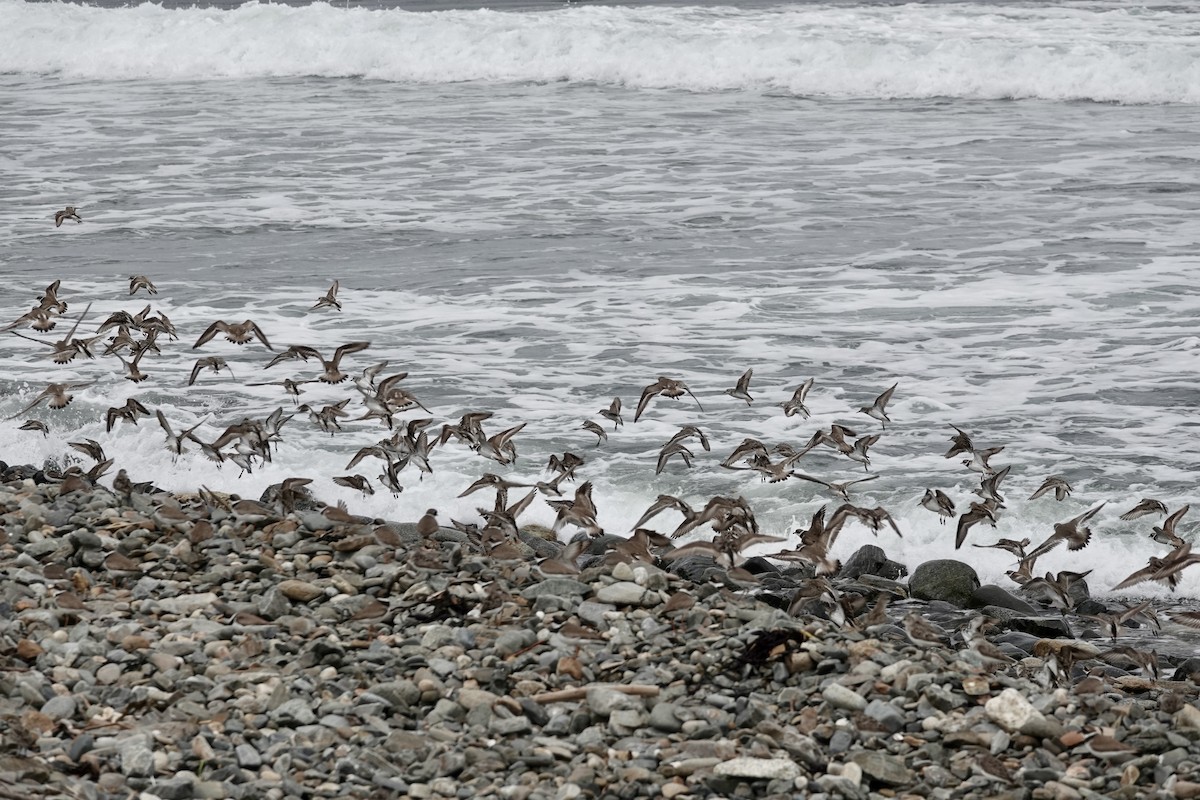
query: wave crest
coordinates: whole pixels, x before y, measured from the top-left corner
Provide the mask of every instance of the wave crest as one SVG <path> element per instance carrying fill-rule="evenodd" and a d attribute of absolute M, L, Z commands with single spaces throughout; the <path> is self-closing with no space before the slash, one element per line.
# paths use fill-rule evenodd
<path fill-rule="evenodd" d="M 121 8 L 0 0 L 0 74 L 53 74 L 87 80 L 163 79 L 191 80 L 313 76 L 362 78 L 413 83 L 570 81 L 636 88 L 759 92 L 856 98 L 1030 98 L 1152 104 L 1200 102 L 1200 12 L 1165 9 L 1076 8 L 1046 9 L 969 5 L 861 7 L 804 6 L 761 9 L 593 6 L 520 13 L 483 10 L 423 12 L 249 3 L 235 9 L 168 9 L 150 4 Z"/>

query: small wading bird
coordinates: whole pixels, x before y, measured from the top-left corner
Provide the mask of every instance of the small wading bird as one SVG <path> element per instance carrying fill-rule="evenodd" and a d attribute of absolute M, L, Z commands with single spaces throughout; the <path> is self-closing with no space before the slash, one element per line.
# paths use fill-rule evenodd
<path fill-rule="evenodd" d="M 920 502 L 923 507 L 939 515 L 941 524 L 946 524 L 946 518 L 952 518 L 955 514 L 955 505 L 951 499 L 941 489 L 927 489 Z"/>
<path fill-rule="evenodd" d="M 75 206 L 68 206 L 63 210 L 56 212 L 54 216 L 55 223 L 55 227 L 59 227 L 66 220 L 73 220 L 78 223 L 82 223 L 82 219 L 78 214 Z"/>
<path fill-rule="evenodd" d="M 623 419 L 621 415 L 622 403 L 620 397 L 614 397 L 609 407 L 598 412 L 603 417 L 614 423 L 614 430 L 623 425 Z"/>
<path fill-rule="evenodd" d="M 814 383 L 814 378 L 809 378 L 795 390 L 791 399 L 781 404 L 784 411 L 785 415 L 789 417 L 799 413 L 807 419 L 810 415 L 809 409 L 806 407 L 805 402 L 807 395 Z"/>
<path fill-rule="evenodd" d="M 1161 527 L 1154 526 L 1150 537 L 1155 541 L 1176 548 L 1180 548 L 1185 544 L 1184 540 L 1175 533 L 1176 527 L 1182 518 L 1191 509 L 1188 503 L 1172 514 L 1164 521 Z"/>
<path fill-rule="evenodd" d="M 239 345 L 243 345 L 252 341 L 255 337 L 270 350 L 274 350 L 267 338 L 256 323 L 250 320 L 246 320 L 240 323 L 228 323 L 222 320 L 218 320 L 209 326 L 194 345 L 192 349 L 198 348 L 211 340 L 219 333 L 224 333 L 228 341 Z"/>
<path fill-rule="evenodd" d="M 148 416 L 150 412 L 142 403 L 131 397 L 126 402 L 124 406 L 107 408 L 105 419 L 106 423 L 106 432 L 111 432 L 117 421 L 122 420 L 136 425 L 140 416 Z"/>
<path fill-rule="evenodd" d="M 1082 549 L 1090 542 L 1092 530 L 1085 524 L 1107 504 L 1102 503 L 1094 508 L 1066 522 L 1054 524 L 1054 533 L 1028 554 L 1030 558 L 1036 558 L 1053 549 L 1065 541 L 1069 550 L 1074 551 Z"/>
<path fill-rule="evenodd" d="M 139 275 L 130 277 L 129 294 L 131 296 L 141 289 L 145 289 L 150 295 L 156 295 L 158 292 L 156 286 L 151 282 L 149 278 L 143 275 Z"/>
<path fill-rule="evenodd" d="M 212 356 L 210 357 L 203 357 L 197 360 L 194 365 L 187 383 L 188 386 L 194 385 L 200 372 L 205 369 L 209 369 L 215 374 L 219 374 L 222 369 L 226 370 L 233 376 L 232 370 L 227 363 L 225 359 L 221 357 Z"/>
<path fill-rule="evenodd" d="M 1046 478 L 1039 488 L 1030 496 L 1030 500 L 1036 499 L 1049 492 L 1053 491 L 1057 501 L 1061 501 L 1070 495 L 1072 488 L 1068 482 L 1060 476 L 1051 476 Z"/>
<path fill-rule="evenodd" d="M 325 371 L 317 378 L 320 382 L 333 385 L 344 381 L 350 376 L 340 369 L 340 362 L 347 355 L 364 351 L 370 347 L 370 342 L 358 341 L 341 345 L 336 349 L 332 358 L 327 360 L 319 351 L 309 347 L 295 346 L 289 349 L 297 352 L 303 359 L 314 358 L 320 361 Z M 407 374 L 406 373 L 393 380 L 397 382 L 403 379 Z M 272 359 L 270 366 L 275 363 L 277 359 Z"/>
<path fill-rule="evenodd" d="M 337 294 L 339 287 L 339 281 L 334 280 L 330 288 L 325 295 L 319 298 L 316 303 L 310 310 L 313 310 L 324 307 L 329 307 L 341 311 L 342 307 L 341 303 L 337 300 Z"/>
<path fill-rule="evenodd" d="M 725 389 L 724 393 L 736 399 L 744 400 L 748 406 L 752 404 L 753 398 L 749 393 L 749 384 L 753 374 L 753 368 L 746 370 L 739 379 L 734 388 Z"/>
<path fill-rule="evenodd" d="M 1143 498 L 1138 504 L 1131 509 L 1120 516 L 1120 520 L 1130 521 L 1147 515 L 1154 514 L 1166 515 L 1168 512 L 1167 506 L 1162 502 L 1156 499 L 1150 498 Z"/>
<path fill-rule="evenodd" d="M 80 389 L 90 386 L 92 382 L 82 383 L 53 383 L 48 386 L 28 405 L 7 419 L 13 419 L 24 414 L 45 400 L 49 408 L 57 410 L 64 408 L 70 404 L 74 396 L 70 392 L 75 389 Z"/>
<path fill-rule="evenodd" d="M 639 400 L 634 419 L 635 424 L 647 407 L 651 399 L 657 395 L 673 399 L 678 399 L 686 393 L 694 400 L 702 412 L 703 407 L 687 385 L 681 381 L 661 376 L 655 382 L 645 387 Z"/>
<path fill-rule="evenodd" d="M 878 396 L 871 406 L 864 406 L 859 409 L 859 413 L 864 413 L 871 417 L 880 421 L 885 428 L 887 423 L 892 421 L 886 412 L 886 406 L 898 386 L 898 381 Z"/>
<path fill-rule="evenodd" d="M 607 441 L 608 437 L 607 433 L 599 424 L 592 420 L 587 420 L 582 423 L 581 428 L 599 437 L 596 446 L 598 447 L 601 442 Z"/>

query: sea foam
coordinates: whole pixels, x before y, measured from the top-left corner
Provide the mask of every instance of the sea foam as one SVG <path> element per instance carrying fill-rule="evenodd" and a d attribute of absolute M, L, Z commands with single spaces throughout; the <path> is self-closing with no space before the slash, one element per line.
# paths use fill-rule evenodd
<path fill-rule="evenodd" d="M 208 8 L 170 9 L 150 4 L 121 8 L 0 0 L 0 74 L 53 74 L 83 80 L 192 80 L 314 76 L 420 83 L 485 82 L 579 82 L 634 88 L 704 92 L 737 91 L 845 98 L 1029 98 L 1151 104 L 1200 102 L 1200 10 L 1178 7 L 1125 9 L 1100 4 L 1063 8 L 1017 8 L 995 5 L 789 6 L 749 9 L 722 7 L 569 7 L 547 11 L 499 12 L 484 9 L 435 12 L 343 8 L 321 3 L 299 7 L 251 2 L 232 10 Z"/>

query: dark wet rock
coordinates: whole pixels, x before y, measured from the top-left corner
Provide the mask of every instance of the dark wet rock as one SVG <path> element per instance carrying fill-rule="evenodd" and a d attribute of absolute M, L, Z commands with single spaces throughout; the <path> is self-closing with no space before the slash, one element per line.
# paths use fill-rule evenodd
<path fill-rule="evenodd" d="M 865 575 L 874 575 L 890 580 L 895 580 L 908 574 L 907 566 L 889 559 L 883 549 L 875 545 L 868 544 L 861 547 L 848 559 L 844 563 L 842 568 L 838 574 L 838 578 L 846 578 L 855 579 Z"/>
<path fill-rule="evenodd" d="M 989 584 L 978 587 L 972 595 L 972 605 L 976 607 L 994 606 L 1007 609 L 1027 615 L 1034 615 L 1040 613 L 1040 609 L 1010 592 L 996 585 Z"/>
<path fill-rule="evenodd" d="M 1080 602 L 1078 602 L 1073 610 L 1077 615 L 1097 615 L 1107 613 L 1109 609 L 1102 603 L 1091 599 L 1087 599 Z M 1134 622 L 1130 627 L 1137 627 L 1139 623 Z"/>
<path fill-rule="evenodd" d="M 1073 633 L 1068 624 L 1061 616 L 1046 616 L 1028 617 L 1023 616 L 1012 618 L 1006 621 L 1006 625 L 1013 630 L 1021 631 L 1042 638 L 1071 637 Z"/>
<path fill-rule="evenodd" d="M 306 486 L 297 487 L 288 491 L 285 498 L 281 482 L 269 486 L 260 495 L 259 502 L 270 507 L 278 507 L 282 501 L 296 511 L 317 511 L 323 506 Z"/>
<path fill-rule="evenodd" d="M 538 532 L 523 528 L 518 531 L 518 538 L 520 542 L 528 547 L 539 558 L 552 558 L 558 556 L 564 546 L 557 541 L 548 540 Z"/>
<path fill-rule="evenodd" d="M 1191 681 L 1200 685 L 1200 657 L 1193 657 L 1182 661 L 1176 668 L 1173 679 L 1177 681 Z"/>
<path fill-rule="evenodd" d="M 689 555 L 674 560 L 669 563 L 669 567 L 672 572 L 695 583 L 704 583 L 714 579 L 720 580 L 727 570 L 721 566 L 711 557 L 698 555 L 694 556 Z"/>
<path fill-rule="evenodd" d="M 926 562 L 916 568 L 909 579 L 909 589 L 913 597 L 933 601 L 940 600 L 961 608 L 971 607 L 974 592 L 981 586 L 977 574 L 971 566 L 962 562 L 950 559 L 943 559 Z"/>
<path fill-rule="evenodd" d="M 756 556 L 746 560 L 740 567 L 755 575 L 775 575 L 781 573 L 780 568 L 765 558 Z"/>

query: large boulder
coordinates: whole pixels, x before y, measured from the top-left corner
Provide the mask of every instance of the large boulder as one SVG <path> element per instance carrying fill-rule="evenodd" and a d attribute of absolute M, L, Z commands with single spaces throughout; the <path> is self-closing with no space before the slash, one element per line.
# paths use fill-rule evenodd
<path fill-rule="evenodd" d="M 977 574 L 971 566 L 965 563 L 950 559 L 927 561 L 916 568 L 909 579 L 909 591 L 914 598 L 926 600 L 941 600 L 962 608 L 971 607 L 974 593 L 981 585 Z"/>
<path fill-rule="evenodd" d="M 894 580 L 907 574 L 907 568 L 902 564 L 890 560 L 879 546 L 867 544 L 861 547 L 847 560 L 839 572 L 837 577 L 857 579 L 863 575 L 874 575 Z"/>
<path fill-rule="evenodd" d="M 1031 604 L 999 586 L 991 584 L 982 586 L 974 592 L 972 606 L 996 606 L 1031 615 L 1040 614 L 1041 610 Z"/>

